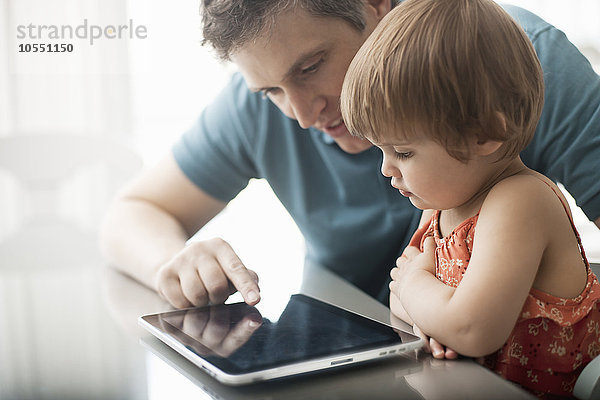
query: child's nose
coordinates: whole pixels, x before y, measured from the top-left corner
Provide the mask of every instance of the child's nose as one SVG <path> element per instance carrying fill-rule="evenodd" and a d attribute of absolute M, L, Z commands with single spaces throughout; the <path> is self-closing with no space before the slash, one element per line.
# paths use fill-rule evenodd
<path fill-rule="evenodd" d="M 386 177 L 399 177 L 402 175 L 401 174 L 398 168 L 394 167 L 388 160 L 386 156 L 384 155 L 382 164 L 381 169 L 381 173 Z"/>

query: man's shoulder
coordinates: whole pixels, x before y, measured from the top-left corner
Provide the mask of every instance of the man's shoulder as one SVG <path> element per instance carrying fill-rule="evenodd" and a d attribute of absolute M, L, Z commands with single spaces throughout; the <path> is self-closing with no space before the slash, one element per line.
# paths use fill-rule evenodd
<path fill-rule="evenodd" d="M 554 28 L 553 26 L 535 14 L 527 10 L 517 6 L 511 5 L 501 4 L 502 8 L 520 25 L 531 40 L 533 41 L 543 32 Z"/>

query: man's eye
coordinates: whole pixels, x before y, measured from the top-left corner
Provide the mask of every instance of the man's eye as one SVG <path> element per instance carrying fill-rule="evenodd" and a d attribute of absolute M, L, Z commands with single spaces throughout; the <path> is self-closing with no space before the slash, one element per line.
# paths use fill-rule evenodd
<path fill-rule="evenodd" d="M 320 59 L 320 60 L 313 64 L 307 67 L 302 69 L 301 72 L 303 74 L 309 74 L 314 72 L 317 71 L 323 60 L 324 59 Z"/>

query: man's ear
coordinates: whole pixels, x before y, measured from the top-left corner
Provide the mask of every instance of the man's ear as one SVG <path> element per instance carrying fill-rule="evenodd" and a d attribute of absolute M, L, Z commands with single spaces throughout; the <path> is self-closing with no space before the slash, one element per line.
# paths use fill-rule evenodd
<path fill-rule="evenodd" d="M 375 16 L 380 20 L 391 11 L 392 7 L 393 0 L 365 0 L 365 6 L 375 11 Z"/>

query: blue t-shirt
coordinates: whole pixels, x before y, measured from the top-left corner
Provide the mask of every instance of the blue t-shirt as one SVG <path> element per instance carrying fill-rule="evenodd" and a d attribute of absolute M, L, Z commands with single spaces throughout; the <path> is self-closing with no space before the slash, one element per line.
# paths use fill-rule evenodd
<path fill-rule="evenodd" d="M 197 122 L 173 147 L 174 155 L 185 175 L 205 192 L 225 202 L 232 199 L 254 178 L 265 178 L 304 234 L 308 258 L 327 267 L 381 301 L 387 304 L 389 271 L 408 242 L 418 223 L 421 212 L 395 190 L 380 172 L 382 154 L 375 146 L 359 154 L 349 154 L 341 150 L 331 138 L 316 129 L 302 129 L 295 120 L 289 119 L 274 105 L 259 94 L 250 92 L 241 76 L 236 74 L 214 102 L 204 110 Z M 506 10 L 522 25 L 535 47 L 543 67 L 546 89 L 544 110 L 533 141 L 521 154 L 525 163 L 565 186 L 574 196 L 589 218 L 595 220 L 600 216 L 600 80 L 587 61 L 562 33 L 533 14 L 509 5 Z"/>

